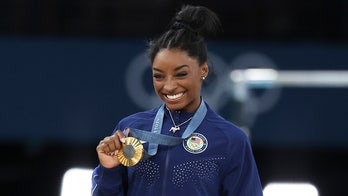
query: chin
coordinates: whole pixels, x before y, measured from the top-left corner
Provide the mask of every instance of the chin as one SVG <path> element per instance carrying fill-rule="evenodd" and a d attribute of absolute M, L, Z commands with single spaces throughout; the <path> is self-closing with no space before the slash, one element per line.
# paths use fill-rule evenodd
<path fill-rule="evenodd" d="M 165 103 L 168 109 L 173 110 L 182 110 L 183 107 L 182 104 L 174 104 L 166 102 Z"/>

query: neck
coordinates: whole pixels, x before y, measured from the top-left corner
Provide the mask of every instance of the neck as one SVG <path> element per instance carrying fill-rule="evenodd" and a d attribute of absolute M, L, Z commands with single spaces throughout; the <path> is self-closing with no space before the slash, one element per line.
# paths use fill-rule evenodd
<path fill-rule="evenodd" d="M 170 120 L 171 120 L 172 124 L 173 125 L 169 131 L 173 132 L 174 134 L 177 131 L 179 131 L 181 126 L 186 124 L 190 122 L 193 117 L 192 113 L 185 113 L 188 114 L 183 116 L 191 116 L 189 117 L 183 121 L 179 122 L 181 123 L 176 123 L 172 115 L 172 113 L 169 109 L 169 108 L 166 107 L 167 111 L 168 111 Z M 177 115 L 179 114 L 174 114 L 174 118 Z M 181 113 L 180 110 L 179 112 Z"/>

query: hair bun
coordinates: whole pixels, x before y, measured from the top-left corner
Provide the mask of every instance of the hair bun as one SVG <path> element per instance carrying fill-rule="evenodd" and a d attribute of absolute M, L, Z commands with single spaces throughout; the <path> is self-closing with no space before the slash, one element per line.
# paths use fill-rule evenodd
<path fill-rule="evenodd" d="M 182 21 L 177 21 L 173 23 L 171 27 L 172 29 L 176 30 L 183 29 L 188 30 L 194 33 L 200 33 L 195 29 L 191 28 L 190 24 L 188 24 Z"/>
<path fill-rule="evenodd" d="M 171 28 L 174 29 L 185 29 L 190 31 L 196 33 L 203 35 L 208 34 L 214 34 L 218 31 L 220 30 L 221 26 L 220 20 L 219 19 L 214 12 L 213 12 L 209 9 L 205 7 L 201 6 L 184 5 L 181 9 L 175 16 L 172 23 Z"/>
<path fill-rule="evenodd" d="M 149 47 L 147 51 L 151 63 L 153 63 L 156 56 L 159 51 L 163 49 L 178 49 L 186 52 L 188 56 L 192 58 L 196 58 L 200 66 L 206 63 L 208 58 L 208 54 L 207 47 L 205 43 L 205 36 L 209 34 L 214 34 L 221 29 L 220 21 L 216 14 L 212 11 L 205 7 L 199 6 L 184 5 L 179 12 L 176 13 L 168 27 L 168 29 L 158 38 L 149 42 Z"/>

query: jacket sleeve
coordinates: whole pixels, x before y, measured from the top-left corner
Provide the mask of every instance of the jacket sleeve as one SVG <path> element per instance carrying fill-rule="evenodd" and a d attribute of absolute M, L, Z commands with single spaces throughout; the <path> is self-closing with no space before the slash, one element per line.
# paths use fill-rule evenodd
<path fill-rule="evenodd" d="M 127 173 L 126 171 L 127 171 L 126 167 L 122 166 L 121 165 L 115 168 L 109 169 L 103 167 L 103 166 L 99 165 L 93 170 L 92 179 L 92 186 L 91 195 L 94 196 L 121 196 L 126 195 L 126 185 L 125 181 Z"/>
<path fill-rule="evenodd" d="M 225 173 L 226 173 L 225 177 L 223 181 L 223 195 L 230 196 L 242 196 L 246 195 L 251 196 L 261 196 L 263 195 L 261 182 L 259 177 L 258 170 L 254 158 L 250 143 L 248 138 L 242 134 L 241 134 L 231 147 L 230 156 L 229 160 L 227 163 Z"/>

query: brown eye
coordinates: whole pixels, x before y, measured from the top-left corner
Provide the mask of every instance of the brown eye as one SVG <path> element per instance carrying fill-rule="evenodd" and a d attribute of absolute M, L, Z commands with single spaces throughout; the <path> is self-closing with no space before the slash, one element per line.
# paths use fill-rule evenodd
<path fill-rule="evenodd" d="M 164 77 L 160 74 L 155 74 L 152 76 L 156 79 L 160 79 Z"/>
<path fill-rule="evenodd" d="M 178 77 L 184 77 L 188 74 L 185 72 L 180 72 L 182 73 L 178 73 L 177 76 Z"/>

